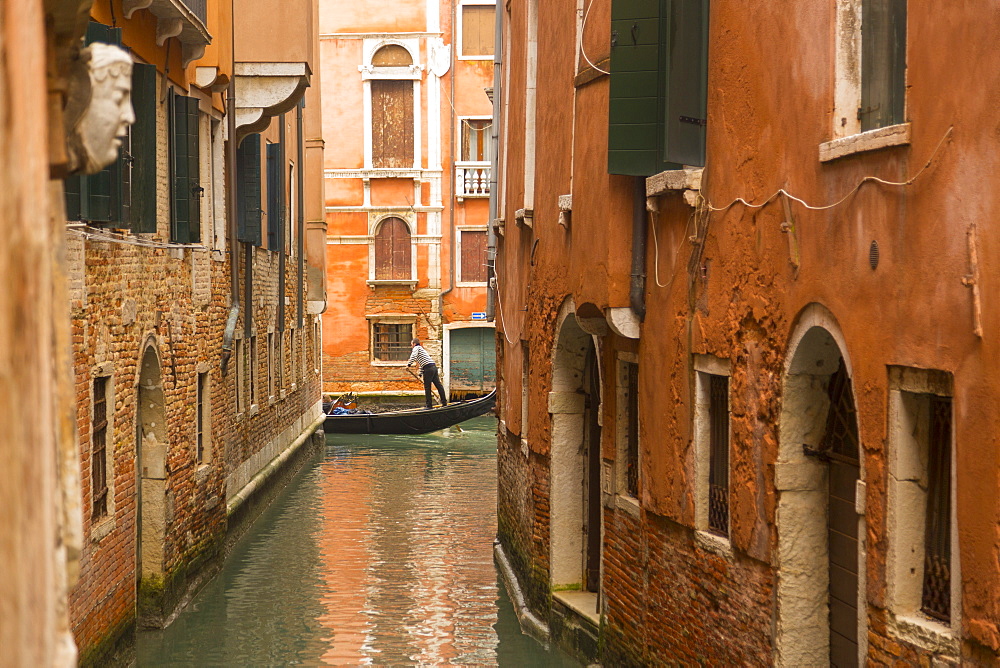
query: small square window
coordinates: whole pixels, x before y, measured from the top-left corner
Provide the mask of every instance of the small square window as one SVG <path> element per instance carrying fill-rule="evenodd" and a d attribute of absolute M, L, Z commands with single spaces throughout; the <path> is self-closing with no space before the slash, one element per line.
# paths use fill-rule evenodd
<path fill-rule="evenodd" d="M 464 4 L 461 8 L 461 57 L 491 57 L 494 53 L 495 19 L 495 4 Z"/>
<path fill-rule="evenodd" d="M 385 362 L 406 362 L 411 352 L 410 343 L 413 333 L 413 323 L 395 323 L 375 322 L 372 326 L 372 343 L 373 359 Z"/>

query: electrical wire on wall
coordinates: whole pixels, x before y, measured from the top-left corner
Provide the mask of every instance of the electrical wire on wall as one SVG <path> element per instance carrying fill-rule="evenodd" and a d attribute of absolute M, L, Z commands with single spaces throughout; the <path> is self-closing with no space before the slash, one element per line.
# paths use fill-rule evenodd
<path fill-rule="evenodd" d="M 498 313 L 502 330 L 507 343 L 513 345 L 518 343 L 518 339 L 512 339 L 508 336 L 507 329 L 503 313 L 501 294 L 501 288 L 499 282 L 499 275 L 494 267 L 494 279 L 496 283 L 496 301 L 498 309 Z"/>
<path fill-rule="evenodd" d="M 86 226 L 82 227 L 68 227 L 66 231 L 88 240 L 105 243 L 114 243 L 118 244 L 163 249 L 189 249 L 193 251 L 209 251 L 207 247 L 200 245 L 168 243 L 134 237 L 126 237 L 112 233 L 102 229 Z"/>
<path fill-rule="evenodd" d="M 585 39 L 585 31 L 588 18 L 595 0 L 590 0 L 590 1 L 584 14 L 580 34 L 580 44 L 579 46 L 581 54 L 590 67 L 601 74 L 610 75 L 610 72 L 602 69 L 592 62 L 587 53 L 584 45 Z"/>

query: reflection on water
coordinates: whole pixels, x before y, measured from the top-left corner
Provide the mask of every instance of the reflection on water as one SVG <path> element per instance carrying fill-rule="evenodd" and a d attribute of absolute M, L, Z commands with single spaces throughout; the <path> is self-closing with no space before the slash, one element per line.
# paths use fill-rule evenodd
<path fill-rule="evenodd" d="M 577 665 L 562 655 L 551 653 L 520 631 L 514 611 L 497 577 L 491 556 L 496 527 L 495 419 L 479 418 L 452 429 L 425 436 L 328 436 L 326 448 L 281 494 L 232 553 L 223 571 L 165 631 L 141 634 L 138 649 L 138 665 L 243 666 L 320 665 L 494 665 L 527 666 Z"/>

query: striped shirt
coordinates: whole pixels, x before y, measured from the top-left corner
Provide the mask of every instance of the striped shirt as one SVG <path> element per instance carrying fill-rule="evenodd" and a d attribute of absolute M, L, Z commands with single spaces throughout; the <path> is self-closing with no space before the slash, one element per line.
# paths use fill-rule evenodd
<path fill-rule="evenodd" d="M 416 362 L 418 367 L 422 368 L 428 364 L 434 364 L 433 360 L 424 348 L 420 345 L 414 346 L 408 361 L 407 366 L 409 366 Z"/>

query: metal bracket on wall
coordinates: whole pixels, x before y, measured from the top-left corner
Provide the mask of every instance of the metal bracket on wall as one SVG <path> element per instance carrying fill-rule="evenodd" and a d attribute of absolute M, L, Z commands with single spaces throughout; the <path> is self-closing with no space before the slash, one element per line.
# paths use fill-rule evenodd
<path fill-rule="evenodd" d="M 782 192 L 782 202 L 784 210 L 785 219 L 780 226 L 781 232 L 788 235 L 789 255 L 789 261 L 793 270 L 793 279 L 797 278 L 797 275 L 800 264 L 800 257 L 799 246 L 793 216 L 791 210 L 790 201 L 787 195 Z"/>

